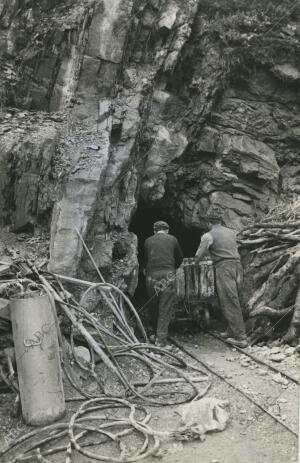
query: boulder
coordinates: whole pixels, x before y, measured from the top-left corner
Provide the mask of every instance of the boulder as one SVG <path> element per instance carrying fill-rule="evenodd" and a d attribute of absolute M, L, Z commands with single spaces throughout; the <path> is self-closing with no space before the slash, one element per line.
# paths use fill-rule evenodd
<path fill-rule="evenodd" d="M 231 209 L 239 215 L 242 216 L 251 216 L 252 210 L 251 204 L 249 206 L 249 201 L 245 202 L 244 200 L 234 198 L 233 194 L 226 193 L 223 191 L 216 191 L 210 194 L 210 200 L 211 204 L 215 204 L 225 209 Z"/>
<path fill-rule="evenodd" d="M 224 134 L 219 143 L 218 147 L 218 151 L 222 156 L 222 162 L 224 166 L 229 166 L 236 173 L 246 175 L 254 175 L 259 181 L 278 181 L 280 169 L 277 163 L 274 151 L 269 146 L 262 142 L 245 135 L 240 135 Z"/>
<path fill-rule="evenodd" d="M 111 0 L 104 0 L 103 2 L 99 3 L 94 14 L 89 30 L 89 39 L 86 54 L 94 58 L 98 58 L 116 63 L 120 63 L 123 55 L 123 47 L 130 24 L 128 20 L 133 4 L 131 0 L 116 0 L 112 3 Z"/>
<path fill-rule="evenodd" d="M 270 354 L 269 359 L 274 362 L 281 362 L 286 358 L 285 354 L 281 352 L 282 353 Z"/>
<path fill-rule="evenodd" d="M 64 186 L 62 197 L 56 203 L 53 210 L 51 228 L 50 256 L 49 269 L 55 272 L 73 276 L 77 273 L 82 252 L 82 244 L 77 234 L 76 229 L 84 236 L 86 234 L 95 210 L 100 183 L 105 171 L 109 157 L 110 143 L 111 116 L 109 110 L 109 100 L 105 99 L 101 101 L 99 112 L 99 118 L 101 118 L 101 124 L 99 124 L 99 132 L 95 132 L 93 138 L 95 144 L 101 148 L 98 150 L 89 150 L 89 155 L 85 152 L 79 151 L 73 162 L 73 167 Z"/>
<path fill-rule="evenodd" d="M 276 75 L 282 79 L 294 82 L 300 81 L 300 72 L 295 66 L 290 63 L 283 63 L 285 64 L 280 64 L 276 65 L 273 67 L 273 71 Z"/>
<path fill-rule="evenodd" d="M 167 177 L 163 170 L 163 169 L 168 167 L 173 161 L 181 157 L 187 147 L 188 141 L 186 137 L 182 133 L 174 132 L 163 125 L 159 125 L 156 131 L 155 138 L 148 154 L 144 172 L 142 187 L 142 195 L 148 197 L 152 200 L 157 200 L 163 198 L 165 191 L 165 184 Z"/>
<path fill-rule="evenodd" d="M 179 11 L 179 6 L 174 2 L 172 2 L 168 4 L 166 9 L 162 14 L 158 24 L 159 28 L 164 28 L 168 30 L 171 30 L 175 23 L 178 11 Z"/>

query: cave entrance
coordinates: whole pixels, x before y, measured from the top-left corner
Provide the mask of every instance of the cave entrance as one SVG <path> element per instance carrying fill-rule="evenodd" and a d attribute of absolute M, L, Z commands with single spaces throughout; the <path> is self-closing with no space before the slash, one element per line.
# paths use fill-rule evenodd
<path fill-rule="evenodd" d="M 139 276 L 138 286 L 134 295 L 134 302 L 138 308 L 144 305 L 147 299 L 145 278 L 142 272 L 144 264 L 144 255 L 143 248 L 145 240 L 153 234 L 153 223 L 160 220 L 166 221 L 170 226 L 170 234 L 174 235 L 179 241 L 184 257 L 193 257 L 199 245 L 201 233 L 200 229 L 186 227 L 181 223 L 170 216 L 170 213 L 160 206 L 158 205 L 150 206 L 141 200 L 131 222 L 129 230 L 137 235 L 138 241 Z"/>

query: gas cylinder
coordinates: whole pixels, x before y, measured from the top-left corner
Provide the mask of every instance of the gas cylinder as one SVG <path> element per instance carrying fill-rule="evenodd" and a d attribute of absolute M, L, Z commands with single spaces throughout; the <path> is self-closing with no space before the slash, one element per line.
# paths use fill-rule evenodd
<path fill-rule="evenodd" d="M 29 424 L 37 426 L 49 424 L 60 418 L 65 413 L 65 403 L 57 331 L 55 306 L 46 294 L 40 291 L 32 291 L 14 296 L 10 301 L 10 305 L 12 326 L 21 402 L 23 418 Z"/>

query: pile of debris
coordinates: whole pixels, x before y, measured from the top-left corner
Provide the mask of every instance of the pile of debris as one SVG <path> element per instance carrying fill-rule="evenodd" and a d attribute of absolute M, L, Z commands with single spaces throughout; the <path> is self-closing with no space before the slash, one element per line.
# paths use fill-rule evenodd
<path fill-rule="evenodd" d="M 242 232 L 240 242 L 242 247 L 247 249 L 251 256 L 251 262 L 247 272 L 252 273 L 254 292 L 247 305 L 248 316 L 251 318 L 260 317 L 260 325 L 262 326 L 262 317 L 268 321 L 269 329 L 265 334 L 273 335 L 278 329 L 278 334 L 282 334 L 283 329 L 288 332 L 284 335 L 284 341 L 297 343 L 297 339 L 300 335 L 300 228 L 300 199 L 298 198 L 290 203 L 282 202 L 269 212 L 265 219 L 256 223 Z"/>
<path fill-rule="evenodd" d="M 1 121 L 0 135 L 11 132 L 21 134 L 28 134 L 34 131 L 36 126 L 41 126 L 47 124 L 52 124 L 55 126 L 56 123 L 60 123 L 64 121 L 65 117 L 64 113 L 55 112 L 57 113 L 48 113 L 40 111 L 36 112 L 23 110 L 23 111 L 16 108 L 9 108 L 4 112 L 0 110 L 0 123 Z"/>

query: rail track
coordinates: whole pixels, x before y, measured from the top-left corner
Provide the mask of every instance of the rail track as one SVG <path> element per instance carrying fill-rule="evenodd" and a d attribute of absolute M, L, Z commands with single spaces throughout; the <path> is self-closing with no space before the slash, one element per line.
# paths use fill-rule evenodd
<path fill-rule="evenodd" d="M 267 362 L 266 362 L 250 353 L 245 349 L 240 348 L 236 346 L 234 348 L 239 352 L 245 355 L 257 363 L 263 365 L 273 372 L 280 374 L 288 380 L 298 385 L 300 385 L 300 381 L 296 378 L 284 372 Z M 232 348 L 233 346 L 224 339 L 217 335 L 217 334 L 210 331 L 205 331 L 205 333 L 216 339 L 217 339 L 227 346 Z"/>
<path fill-rule="evenodd" d="M 170 341 L 181 351 L 198 363 L 205 367 L 209 372 L 227 384 L 232 388 L 241 394 L 252 403 L 257 407 L 264 413 L 270 417 L 295 436 L 298 437 L 298 433 L 280 418 L 267 409 L 261 404 L 248 394 L 240 387 L 232 382 L 221 373 L 215 370 L 213 367 L 186 348 L 179 342 L 174 337 L 169 337 Z M 271 370 L 279 373 L 287 379 L 295 384 L 299 385 L 299 381 L 295 378 L 284 373 L 260 359 L 247 352 L 243 349 L 236 348 L 238 349 L 236 350 L 243 354 L 248 356 L 252 360 L 257 363 L 264 365 Z M 234 347 L 228 343 L 218 336 L 211 333 L 207 333 L 211 336 L 221 341 L 228 347 Z"/>

